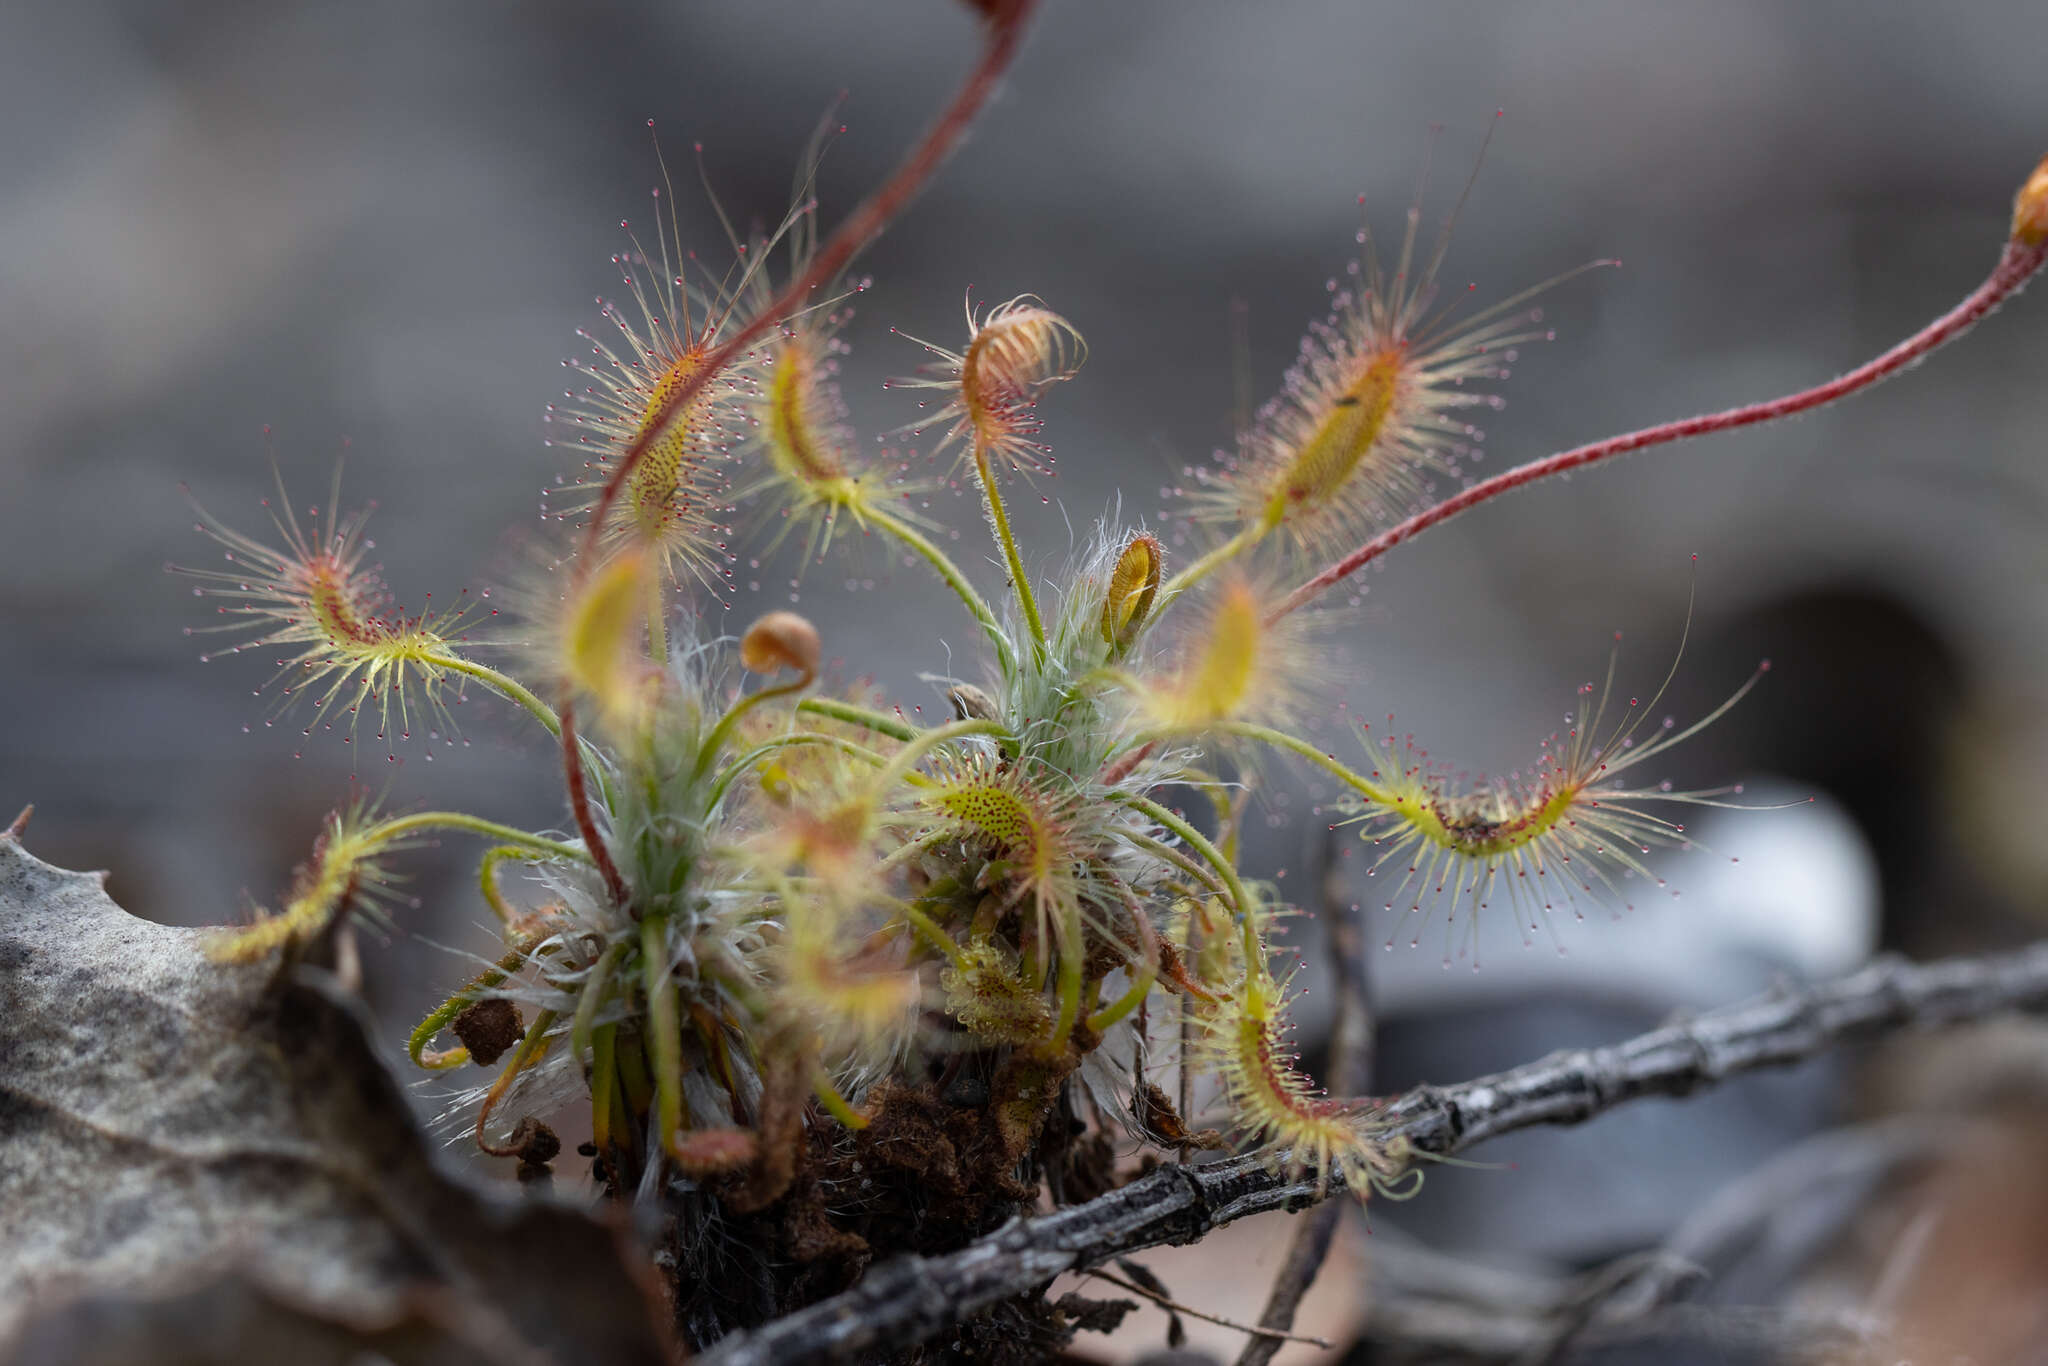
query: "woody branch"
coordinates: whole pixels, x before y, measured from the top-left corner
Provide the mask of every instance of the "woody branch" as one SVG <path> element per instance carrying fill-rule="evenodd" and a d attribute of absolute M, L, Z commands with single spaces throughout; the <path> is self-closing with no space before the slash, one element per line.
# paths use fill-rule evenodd
<path fill-rule="evenodd" d="M 1919 964 L 1885 959 L 1845 977 L 1706 1013 L 1610 1047 L 1560 1052 L 1509 1071 L 1447 1087 L 1422 1086 L 1385 1104 L 1388 1140 L 1405 1139 L 1418 1153 L 1447 1157 L 1498 1135 L 1539 1124 L 1577 1124 L 1630 1101 L 1653 1096 L 1682 1097 L 1753 1069 L 1797 1063 L 1849 1042 L 1901 1031 L 1970 1023 L 2008 1012 L 2048 1013 L 2048 940 L 2010 953 Z M 1300 1210 L 1344 1187 L 1311 1171 L 1291 1176 L 1252 1154 L 1197 1167 L 1166 1166 L 1085 1204 L 1016 1222 L 950 1255 L 900 1258 L 876 1267 L 853 1289 L 750 1333 L 733 1335 L 700 1359 L 710 1366 L 784 1366 L 845 1360 L 862 1353 L 903 1349 L 939 1337 L 974 1313 L 1014 1296 L 1035 1292 L 1056 1276 L 1162 1244 L 1187 1244 L 1241 1218 L 1277 1209 Z"/>

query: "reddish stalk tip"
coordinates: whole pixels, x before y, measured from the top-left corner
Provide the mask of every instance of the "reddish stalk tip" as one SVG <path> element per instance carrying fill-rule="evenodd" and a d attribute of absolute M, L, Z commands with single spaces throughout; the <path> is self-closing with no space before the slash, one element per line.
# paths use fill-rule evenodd
<path fill-rule="evenodd" d="M 2048 157 L 2044 157 L 2016 194 L 2011 234 L 2012 241 L 2023 247 L 2039 248 L 2048 243 Z"/>

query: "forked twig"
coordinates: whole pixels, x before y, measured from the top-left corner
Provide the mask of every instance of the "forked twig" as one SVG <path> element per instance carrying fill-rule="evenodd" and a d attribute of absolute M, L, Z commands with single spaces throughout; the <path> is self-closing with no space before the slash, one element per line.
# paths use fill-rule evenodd
<path fill-rule="evenodd" d="M 1250 1335 L 1258 1340 L 1269 1341 L 1277 1345 L 1283 1342 L 1297 1342 L 1328 1349 L 1336 1345 L 1326 1339 L 1261 1325 L 1248 1324 L 1204 1311 L 1158 1293 L 1134 1282 L 1096 1268 L 1083 1273 L 1144 1297 L 1174 1313 L 1194 1318 Z"/>

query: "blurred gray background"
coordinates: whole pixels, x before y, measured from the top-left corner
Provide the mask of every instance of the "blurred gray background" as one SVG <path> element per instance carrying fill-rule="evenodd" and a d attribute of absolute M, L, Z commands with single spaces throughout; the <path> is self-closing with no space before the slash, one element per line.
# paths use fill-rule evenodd
<path fill-rule="evenodd" d="M 298 504 L 320 501 L 345 440 L 347 501 L 377 500 L 377 556 L 404 602 L 502 581 L 539 533 L 537 494 L 564 466 L 542 443 L 541 415 L 614 273 L 620 220 L 648 214 L 654 119 L 677 177 L 686 234 L 715 262 L 721 243 L 686 164 L 699 139 L 713 186 L 741 220 L 779 217 L 803 139 L 842 89 L 846 124 L 820 179 L 827 225 L 884 172 L 943 99 L 975 47 L 968 16 L 943 0 L 628 4 L 78 3 L 0 9 L 0 804 L 37 803 L 30 847 L 57 863 L 111 869 L 114 894 L 141 914 L 196 924 L 275 897 L 355 766 L 339 739 L 263 728 L 263 660 L 201 662 L 182 630 L 207 618 L 164 561 L 209 562 L 177 483 L 234 525 L 258 529 L 273 450 Z M 1253 390 L 1268 394 L 1352 251 L 1361 192 L 1380 234 L 1394 233 L 1437 124 L 1428 219 L 1443 215 L 1499 106 L 1507 110 L 1459 227 L 1446 281 L 1489 300 L 1598 256 L 1625 261 L 1546 297 L 1556 342 L 1527 348 L 1489 429 L 1483 472 L 1626 427 L 1804 386 L 1855 364 L 1955 301 L 1997 256 L 2013 190 L 2048 145 L 2048 8 L 2024 3 L 1270 3 L 1050 0 L 1016 71 L 962 154 L 869 256 L 844 387 L 864 433 L 908 422 L 910 402 L 879 387 L 921 359 L 889 326 L 945 342 L 960 331 L 960 299 L 1038 292 L 1088 335 L 1088 369 L 1044 404 L 1060 475 L 1017 501 L 1023 533 L 1048 567 L 1114 498 L 1148 520 L 1232 432 L 1231 300 L 1247 304 Z M 1389 558 L 1348 627 L 1343 699 L 1479 771 L 1525 762 L 1625 628 L 1624 689 L 1649 691 L 1670 662 L 1698 566 L 1694 646 L 1673 693 L 1681 716 L 1714 704 L 1768 654 L 1780 665 L 1753 700 L 1672 766 L 1681 783 L 1747 779 L 1815 806 L 1725 820 L 1670 872 L 1688 898 L 1525 956 L 1505 924 L 1486 936 L 1484 972 L 1443 975 L 1436 950 L 1374 958 L 1390 1012 L 1454 1011 L 1514 998 L 1614 999 L 1627 1017 L 1734 997 L 1780 973 L 1835 971 L 1882 942 L 1920 950 L 2011 937 L 2048 890 L 2047 300 L 2037 289 L 1918 371 L 1836 410 L 1780 427 L 1657 452 L 1486 508 Z M 850 673 L 870 673 L 908 705 L 940 703 L 921 669 L 974 674 L 974 632 L 928 576 L 867 550 L 809 571 L 798 596 Z M 562 821 L 553 753 L 509 707 L 478 697 L 464 711 L 468 747 L 361 777 L 399 804 L 459 804 L 511 822 Z M 369 994 L 397 1033 L 461 968 L 404 941 L 487 945 L 464 858 L 454 845 L 414 856 L 396 942 L 368 953 Z M 1251 860 L 1307 897 L 1325 822 L 1283 774 Z M 790 565 L 742 562 L 728 631 L 790 596 Z M 1438 1080 L 1529 1056 L 1541 1031 L 1430 1057 Z M 947 498 L 936 509 L 975 547 L 975 505 Z"/>

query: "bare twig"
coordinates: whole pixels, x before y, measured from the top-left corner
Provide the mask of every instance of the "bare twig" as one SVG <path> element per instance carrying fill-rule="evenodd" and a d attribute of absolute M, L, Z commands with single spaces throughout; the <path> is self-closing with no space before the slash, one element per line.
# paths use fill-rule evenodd
<path fill-rule="evenodd" d="M 1345 1211 L 1344 1202 L 1330 1201 L 1307 1213 L 1296 1229 L 1279 1272 L 1275 1278 L 1259 1323 L 1263 1333 L 1273 1334 L 1292 1329 L 1299 1307 L 1323 1266 Z M 1279 1336 L 1258 1336 L 1248 1341 L 1237 1358 L 1237 1366 L 1267 1366 L 1284 1340 Z"/>
<path fill-rule="evenodd" d="M 1335 1345 L 1328 1340 L 1264 1326 L 1247 1324 L 1201 1310 L 1156 1292 L 1134 1282 L 1096 1268 L 1083 1273 L 1143 1296 L 1171 1312 L 1198 1319 L 1278 1344 L 1284 1342 L 1298 1342 L 1329 1349 Z"/>
<path fill-rule="evenodd" d="M 1547 1338 L 1534 1341 L 1515 1359 L 1515 1366 L 1555 1366 L 1600 1321 L 1617 1299 L 1630 1290 L 1641 1288 L 1643 1309 L 1637 1317 L 1646 1317 L 1663 1307 L 1678 1291 L 1705 1275 L 1701 1269 L 1658 1250 L 1625 1255 L 1577 1279 L 1569 1294 L 1562 1296 L 1550 1315 L 1555 1325 Z"/>
<path fill-rule="evenodd" d="M 1362 1335 L 1378 1360 L 1471 1366 L 1520 1366 L 1579 1354 L 1626 1349 L 1658 1359 L 1704 1347 L 1717 1356 L 1790 1363 L 1810 1361 L 1834 1366 L 1914 1360 L 1940 1352 L 1917 1352 L 1883 1317 L 1860 1311 L 1812 1312 L 1793 1308 L 1674 1302 L 1701 1270 L 1663 1250 L 1625 1256 L 1581 1275 L 1561 1277 L 1483 1267 L 1433 1250 L 1390 1227 L 1377 1229 L 1368 1279 L 1372 1307 Z"/>
<path fill-rule="evenodd" d="M 1713 1358 L 1852 1366 L 1918 1359 L 1906 1353 L 1911 1345 L 1864 1316 L 1768 1308 L 1678 1304 L 1660 1307 L 1621 1322 L 1593 1325 L 1573 1341 L 1576 1352 L 1629 1351 L 1629 1359 L 1662 1359 L 1704 1346 L 1713 1350 Z M 1542 1350 L 1555 1334 L 1548 1317 L 1491 1316 L 1482 1308 L 1465 1309 L 1424 1300 L 1413 1304 L 1377 1305 L 1364 1337 L 1374 1345 L 1376 1361 L 1514 1365 L 1532 1350 Z"/>
<path fill-rule="evenodd" d="M 1430 1249 L 1389 1225 L 1377 1229 L 1367 1279 L 1371 1310 L 1363 1336 L 1392 1361 L 1533 1364 L 1595 1349 L 1644 1344 L 1764 1342 L 1773 1331 L 1783 1339 L 1763 1356 L 1784 1362 L 1813 1356 L 1835 1337 L 1843 1355 L 1820 1357 L 1840 1364 L 1865 1355 L 1858 1345 L 1901 1347 L 1878 1290 L 1854 1314 L 1823 1318 L 1746 1305 L 1750 1295 L 1795 1282 L 1823 1246 L 1831 1244 L 1879 1188 L 1899 1185 L 1909 1170 L 1963 1143 L 1970 1123 L 1952 1116 L 1910 1115 L 1819 1135 L 1787 1149 L 1726 1187 L 1682 1222 L 1660 1249 L 1627 1255 L 1582 1276 L 1567 1278 L 1481 1267 Z M 1675 1301 L 1702 1280 L 1718 1286 L 1718 1303 L 1690 1304 Z"/>
<path fill-rule="evenodd" d="M 1390 1139 L 1404 1139 L 1423 1155 L 1451 1155 L 1498 1135 L 1534 1125 L 1579 1123 L 1632 1100 L 1650 1096 L 1683 1096 L 1754 1068 L 1795 1064 L 1845 1042 L 1901 1030 L 1965 1023 L 2012 1011 L 2048 1012 L 2048 940 L 2012 953 L 1918 965 L 1886 959 L 1843 978 L 1718 1010 L 1608 1048 L 1565 1051 L 1510 1071 L 1449 1087 L 1419 1087 L 1382 1108 Z M 1197 1167 L 1166 1166 L 1085 1204 L 1009 1224 L 958 1252 L 933 1257 L 902 1257 L 875 1267 L 851 1290 L 752 1332 L 733 1335 L 700 1359 L 722 1366 L 777 1366 L 843 1360 L 859 1352 L 907 1347 L 947 1334 L 961 1319 L 1008 1298 L 1037 1291 L 1054 1277 L 1148 1247 L 1193 1242 L 1225 1224 L 1273 1209 L 1304 1209 L 1343 1186 L 1310 1170 L 1291 1177 L 1263 1155 L 1252 1154 Z"/>

